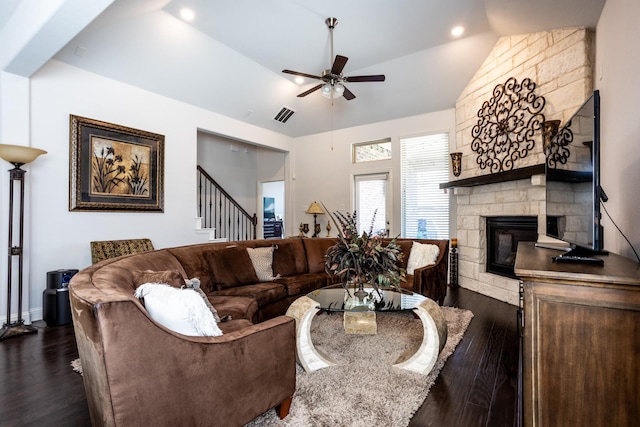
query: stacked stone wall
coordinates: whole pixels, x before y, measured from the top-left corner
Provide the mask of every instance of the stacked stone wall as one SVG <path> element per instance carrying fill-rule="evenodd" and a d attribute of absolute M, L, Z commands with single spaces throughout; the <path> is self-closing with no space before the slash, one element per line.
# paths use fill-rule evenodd
<path fill-rule="evenodd" d="M 487 169 L 481 169 L 476 160 L 478 155 L 470 148 L 473 139 L 471 131 L 478 121 L 478 113 L 483 103 L 491 98 L 495 87 L 513 77 L 519 82 L 529 77 L 537 86 L 534 94 L 545 98 L 545 106 L 542 112 L 547 120 L 561 120 L 563 126 L 593 91 L 593 33 L 585 28 L 568 28 L 522 35 L 507 36 L 499 39 L 491 53 L 458 98 L 456 105 L 456 151 L 462 152 L 462 174 L 455 179 L 471 178 L 492 173 Z M 545 211 L 546 207 L 544 175 L 526 179 L 472 187 L 459 187 L 454 190 L 457 207 L 457 234 L 459 249 L 459 282 L 461 286 L 512 304 L 518 304 L 518 281 L 486 272 L 486 216 L 537 216 L 539 234 L 546 231 Z M 544 163 L 542 136 L 539 131 L 535 136 L 536 144 L 527 156 L 514 164 L 514 169 Z"/>

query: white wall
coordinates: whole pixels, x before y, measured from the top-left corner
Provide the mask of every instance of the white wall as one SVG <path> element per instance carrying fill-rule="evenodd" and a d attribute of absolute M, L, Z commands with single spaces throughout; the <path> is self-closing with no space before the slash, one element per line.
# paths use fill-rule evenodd
<path fill-rule="evenodd" d="M 233 196 L 234 200 L 251 215 L 257 212 L 257 205 L 256 201 L 257 193 L 256 187 L 258 158 L 258 148 L 254 145 L 245 143 L 221 136 L 202 132 L 198 132 L 198 162 L 213 179 L 229 194 Z"/>
<path fill-rule="evenodd" d="M 640 74 L 640 49 L 637 44 L 640 39 L 640 28 L 638 19 L 640 15 L 640 3 L 636 0 L 607 0 L 598 24 L 596 34 L 596 54 L 595 87 L 600 90 L 601 100 L 601 155 L 602 187 L 610 198 L 605 207 L 612 217 L 634 246 L 636 251 L 640 253 L 640 222 L 637 217 L 640 206 L 640 110 L 638 104 L 640 97 L 640 86 L 637 79 Z M 604 245 L 607 250 L 634 259 L 635 255 L 627 243 L 603 211 L 603 223 L 605 232 Z"/>
<path fill-rule="evenodd" d="M 205 237 L 195 232 L 197 134 L 199 129 L 209 130 L 244 141 L 259 141 L 264 146 L 283 151 L 290 151 L 292 147 L 289 137 L 249 125 L 69 66 L 52 59 L 30 79 L 30 145 L 49 151 L 27 167 L 27 193 L 29 197 L 26 222 L 28 239 L 25 243 L 25 255 L 28 261 L 25 273 L 26 300 L 33 319 L 41 318 L 42 292 L 46 287 L 46 272 L 62 268 L 83 268 L 91 264 L 89 242 L 93 240 L 108 240 L 124 238 L 149 237 L 158 248 L 202 242 Z M 69 114 L 86 117 L 165 135 L 165 213 L 68 212 L 69 175 Z M 6 259 L 6 246 L 1 244 L 0 260 Z M 0 311 L 5 311 L 6 303 L 3 299 Z M 3 105 L 10 104 L 3 93 Z M 4 215 L 1 228 L 7 228 Z M 27 145 L 25 141 L 16 141 L 12 143 Z"/>
<path fill-rule="evenodd" d="M 330 211 L 352 211 L 352 183 L 354 174 L 384 172 L 389 171 L 393 196 L 393 208 L 391 220 L 391 235 L 399 234 L 401 228 L 400 159 L 399 139 L 403 137 L 440 132 L 449 132 L 450 144 L 455 139 L 455 110 L 451 109 L 438 112 L 345 129 L 298 138 L 294 139 L 295 155 L 293 174 L 293 207 L 292 212 L 294 224 L 309 223 L 312 229 L 313 216 L 305 213 L 312 201 L 323 202 Z M 391 137 L 393 160 L 355 164 L 351 162 L 351 143 L 379 140 Z M 329 220 L 328 215 L 319 215 L 318 220 L 324 233 L 326 225 Z M 336 236 L 335 228 L 331 235 Z"/>

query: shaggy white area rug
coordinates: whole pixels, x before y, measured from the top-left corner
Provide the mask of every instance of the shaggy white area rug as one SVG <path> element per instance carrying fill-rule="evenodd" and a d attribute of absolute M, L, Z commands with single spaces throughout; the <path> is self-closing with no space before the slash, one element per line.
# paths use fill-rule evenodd
<path fill-rule="evenodd" d="M 348 335 L 343 332 L 342 314 L 318 315 L 312 322 L 312 338 L 315 346 L 336 361 L 338 365 L 307 373 L 297 364 L 296 389 L 289 415 L 281 421 L 272 409 L 250 423 L 246 427 L 288 426 L 293 427 L 349 426 L 353 427 L 388 426 L 406 426 L 425 398 L 446 361 L 462 338 L 473 316 L 470 311 L 449 307 L 443 307 L 448 327 L 448 339 L 432 371 L 427 376 L 392 367 L 399 357 L 413 354 L 422 340 L 422 323 L 410 313 L 377 313 L 378 335 Z"/>
<path fill-rule="evenodd" d="M 408 425 L 410 419 L 423 402 L 449 356 L 453 353 L 473 317 L 472 311 L 448 307 L 443 308 L 448 327 L 448 339 L 432 371 L 427 376 L 392 367 L 400 357 L 407 357 L 415 352 L 422 340 L 422 323 L 410 313 L 377 313 L 377 335 L 348 335 L 344 333 L 342 314 L 322 315 L 315 317 L 312 324 L 312 338 L 315 346 L 339 364 L 307 374 L 300 365 L 296 366 L 296 389 L 289 415 L 282 421 L 272 409 L 245 426 L 247 427 L 300 427 L 349 426 L 353 427 L 388 426 L 400 427 Z M 82 367 L 78 358 L 70 363 L 76 372 L 82 373 Z"/>

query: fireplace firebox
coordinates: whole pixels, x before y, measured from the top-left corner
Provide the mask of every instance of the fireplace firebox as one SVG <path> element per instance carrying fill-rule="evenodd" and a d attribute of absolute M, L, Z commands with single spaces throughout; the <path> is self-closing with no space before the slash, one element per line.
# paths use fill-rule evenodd
<path fill-rule="evenodd" d="M 516 279 L 514 272 L 514 268 L 515 258 L 518 242 L 523 241 L 529 241 L 536 242 L 538 235 L 538 219 L 534 216 L 501 216 L 499 217 L 486 217 L 486 236 L 487 242 L 486 271 L 491 273 Z"/>

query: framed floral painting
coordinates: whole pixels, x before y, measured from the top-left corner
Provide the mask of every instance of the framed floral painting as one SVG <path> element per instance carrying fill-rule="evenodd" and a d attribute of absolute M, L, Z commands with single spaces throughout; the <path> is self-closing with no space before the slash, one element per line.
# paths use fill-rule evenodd
<path fill-rule="evenodd" d="M 149 132 L 77 116 L 70 114 L 70 184 L 69 211 L 140 211 L 163 212 L 164 204 L 163 184 L 164 166 L 164 136 Z"/>

